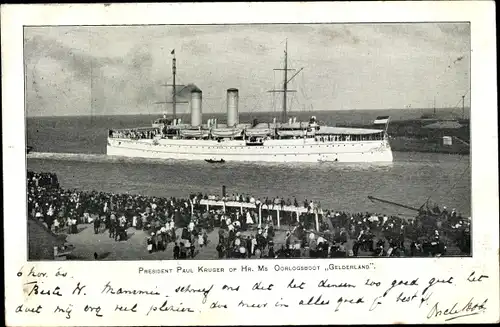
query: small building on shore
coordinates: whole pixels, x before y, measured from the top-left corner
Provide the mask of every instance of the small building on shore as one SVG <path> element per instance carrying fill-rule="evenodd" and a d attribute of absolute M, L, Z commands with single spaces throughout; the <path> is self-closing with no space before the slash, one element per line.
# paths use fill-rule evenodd
<path fill-rule="evenodd" d="M 444 136 L 442 137 L 443 141 L 443 145 L 448 146 L 454 145 L 453 144 L 452 137 L 450 136 Z"/>

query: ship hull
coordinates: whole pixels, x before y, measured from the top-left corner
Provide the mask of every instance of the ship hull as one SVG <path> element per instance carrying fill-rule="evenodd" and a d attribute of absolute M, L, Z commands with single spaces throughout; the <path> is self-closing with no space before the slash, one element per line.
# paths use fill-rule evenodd
<path fill-rule="evenodd" d="M 216 160 L 248 162 L 349 162 L 353 163 L 360 162 L 393 162 L 393 156 L 388 140 L 364 141 L 320 142 L 313 139 L 275 140 L 266 140 L 262 146 L 249 146 L 243 141 L 222 141 L 222 142 L 203 140 L 163 139 L 157 140 L 146 139 L 137 140 L 114 138 L 108 138 L 107 155 L 127 157 L 161 159 L 196 160 Z"/>

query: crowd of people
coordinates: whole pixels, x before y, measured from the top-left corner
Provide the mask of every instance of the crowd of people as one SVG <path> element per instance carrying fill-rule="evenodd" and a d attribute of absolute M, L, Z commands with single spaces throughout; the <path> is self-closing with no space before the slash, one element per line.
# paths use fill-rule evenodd
<path fill-rule="evenodd" d="M 357 256 L 361 253 L 369 253 L 376 256 L 412 256 L 445 255 L 447 251 L 447 244 L 458 247 L 462 253 L 470 254 L 470 218 L 461 217 L 455 210 L 448 212 L 446 208 L 439 212 L 426 210 L 421 210 L 414 219 L 404 219 L 400 217 L 366 213 L 350 214 L 343 212 L 333 213 L 327 213 L 327 217 L 334 218 L 329 220 L 332 226 L 327 233 L 340 244 L 344 244 L 347 238 L 353 240 L 351 256 Z"/>
<path fill-rule="evenodd" d="M 210 195 L 206 196 L 206 199 L 218 201 L 233 201 L 254 204 L 258 206 L 263 205 L 273 208 L 278 207 L 282 208 L 285 206 L 289 206 L 300 207 L 299 203 L 294 196 L 293 201 L 289 198 L 285 199 L 280 197 L 271 198 L 267 197 L 262 199 L 253 197 L 252 195 L 235 193 L 231 195 L 220 196 L 216 195 Z M 314 201 L 305 199 L 302 203 L 304 207 L 310 209 L 311 212 L 315 210 L 321 210 L 321 205 L 319 202 L 315 203 Z"/>
<path fill-rule="evenodd" d="M 454 211 L 450 213 L 445 209 L 439 213 L 422 212 L 414 219 L 407 220 L 397 217 L 390 217 L 368 213 L 350 214 L 343 212 L 326 212 L 318 233 L 311 228 L 311 215 L 303 214 L 300 218 L 298 223 L 285 234 L 283 242 L 276 248 L 272 220 L 268 220 L 266 226 L 258 229 L 255 234 L 248 233 L 238 228 L 226 228 L 222 225 L 219 234 L 219 243 L 217 248 L 220 258 L 247 257 L 287 258 L 296 257 L 310 257 L 323 258 L 369 256 L 390 256 L 395 257 L 406 256 L 438 256 L 447 254 L 447 243 L 457 246 L 462 253 L 470 254 L 470 218 L 463 218 Z"/>
<path fill-rule="evenodd" d="M 153 139 L 155 136 L 160 135 L 160 131 L 157 129 L 150 128 L 152 129 L 139 130 L 137 129 L 132 129 L 126 130 L 128 129 L 118 130 L 109 130 L 109 137 L 114 138 L 125 138 L 134 140 L 143 139 Z"/>
<path fill-rule="evenodd" d="M 30 218 L 38 219 L 55 232 L 78 233 L 78 224 L 92 224 L 96 234 L 107 232 L 116 242 L 128 240 L 127 229 L 131 227 L 147 232 L 145 244 L 149 252 L 166 251 L 168 243 L 173 243 L 173 258 L 182 259 L 195 257 L 198 251 L 207 246 L 210 241 L 208 235 L 217 229 L 218 239 L 216 249 L 219 258 L 343 257 L 362 256 L 408 256 L 443 255 L 447 253 L 447 244 L 457 246 L 462 253 L 470 254 L 470 218 L 461 217 L 457 211 L 437 208 L 421 210 L 413 220 L 379 214 L 338 212 L 319 209 L 321 204 L 306 200 L 302 204 L 307 210 L 298 217 L 290 212 L 281 212 L 280 223 L 288 230 L 277 235 L 277 219 L 275 210 L 263 210 L 260 224 L 257 209 L 244 209 L 232 207 L 220 208 L 208 208 L 199 202 L 204 199 L 254 203 L 257 207 L 266 205 L 272 208 L 279 206 L 299 206 L 297 199 L 270 198 L 256 198 L 250 195 L 234 194 L 221 197 L 197 193 L 183 199 L 92 191 L 69 190 L 61 188 L 55 174 L 28 172 L 28 214 Z M 322 211 L 319 232 L 315 227 L 315 213 Z M 175 234 L 181 228 L 180 235 Z"/>

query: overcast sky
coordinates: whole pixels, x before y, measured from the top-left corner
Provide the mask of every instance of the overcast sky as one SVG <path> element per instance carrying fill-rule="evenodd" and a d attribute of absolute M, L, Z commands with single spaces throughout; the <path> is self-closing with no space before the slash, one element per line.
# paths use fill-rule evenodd
<path fill-rule="evenodd" d="M 278 88 L 282 75 L 272 69 L 283 67 L 284 39 L 288 39 L 289 67 L 299 69 L 304 68 L 289 86 L 298 91 L 289 97 L 289 106 L 294 110 L 312 109 L 317 110 L 432 108 L 435 99 L 437 107 L 453 107 L 460 103 L 462 94 L 467 94 L 465 106 L 469 106 L 470 28 L 468 24 L 390 24 L 244 25 L 191 26 L 43 27 L 25 27 L 25 51 L 27 106 L 28 116 L 153 113 L 162 113 L 166 106 L 154 103 L 164 101 L 168 90 L 160 84 L 171 83 L 171 50 L 175 48 L 178 70 L 178 83 L 195 83 L 203 92 L 203 111 L 208 113 L 225 112 L 225 97 L 227 88 L 238 88 L 240 93 L 240 111 L 269 111 L 282 106 L 266 90 Z M 179 112 L 188 112 L 187 105 L 179 105 Z"/>

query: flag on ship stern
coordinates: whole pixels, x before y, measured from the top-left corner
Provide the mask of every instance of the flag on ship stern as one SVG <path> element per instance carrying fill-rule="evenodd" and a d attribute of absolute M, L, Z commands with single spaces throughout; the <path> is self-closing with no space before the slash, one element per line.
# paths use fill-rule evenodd
<path fill-rule="evenodd" d="M 375 117 L 377 118 L 375 119 L 373 124 L 387 124 L 389 120 L 390 117 L 388 116 L 377 116 L 379 117 Z"/>

